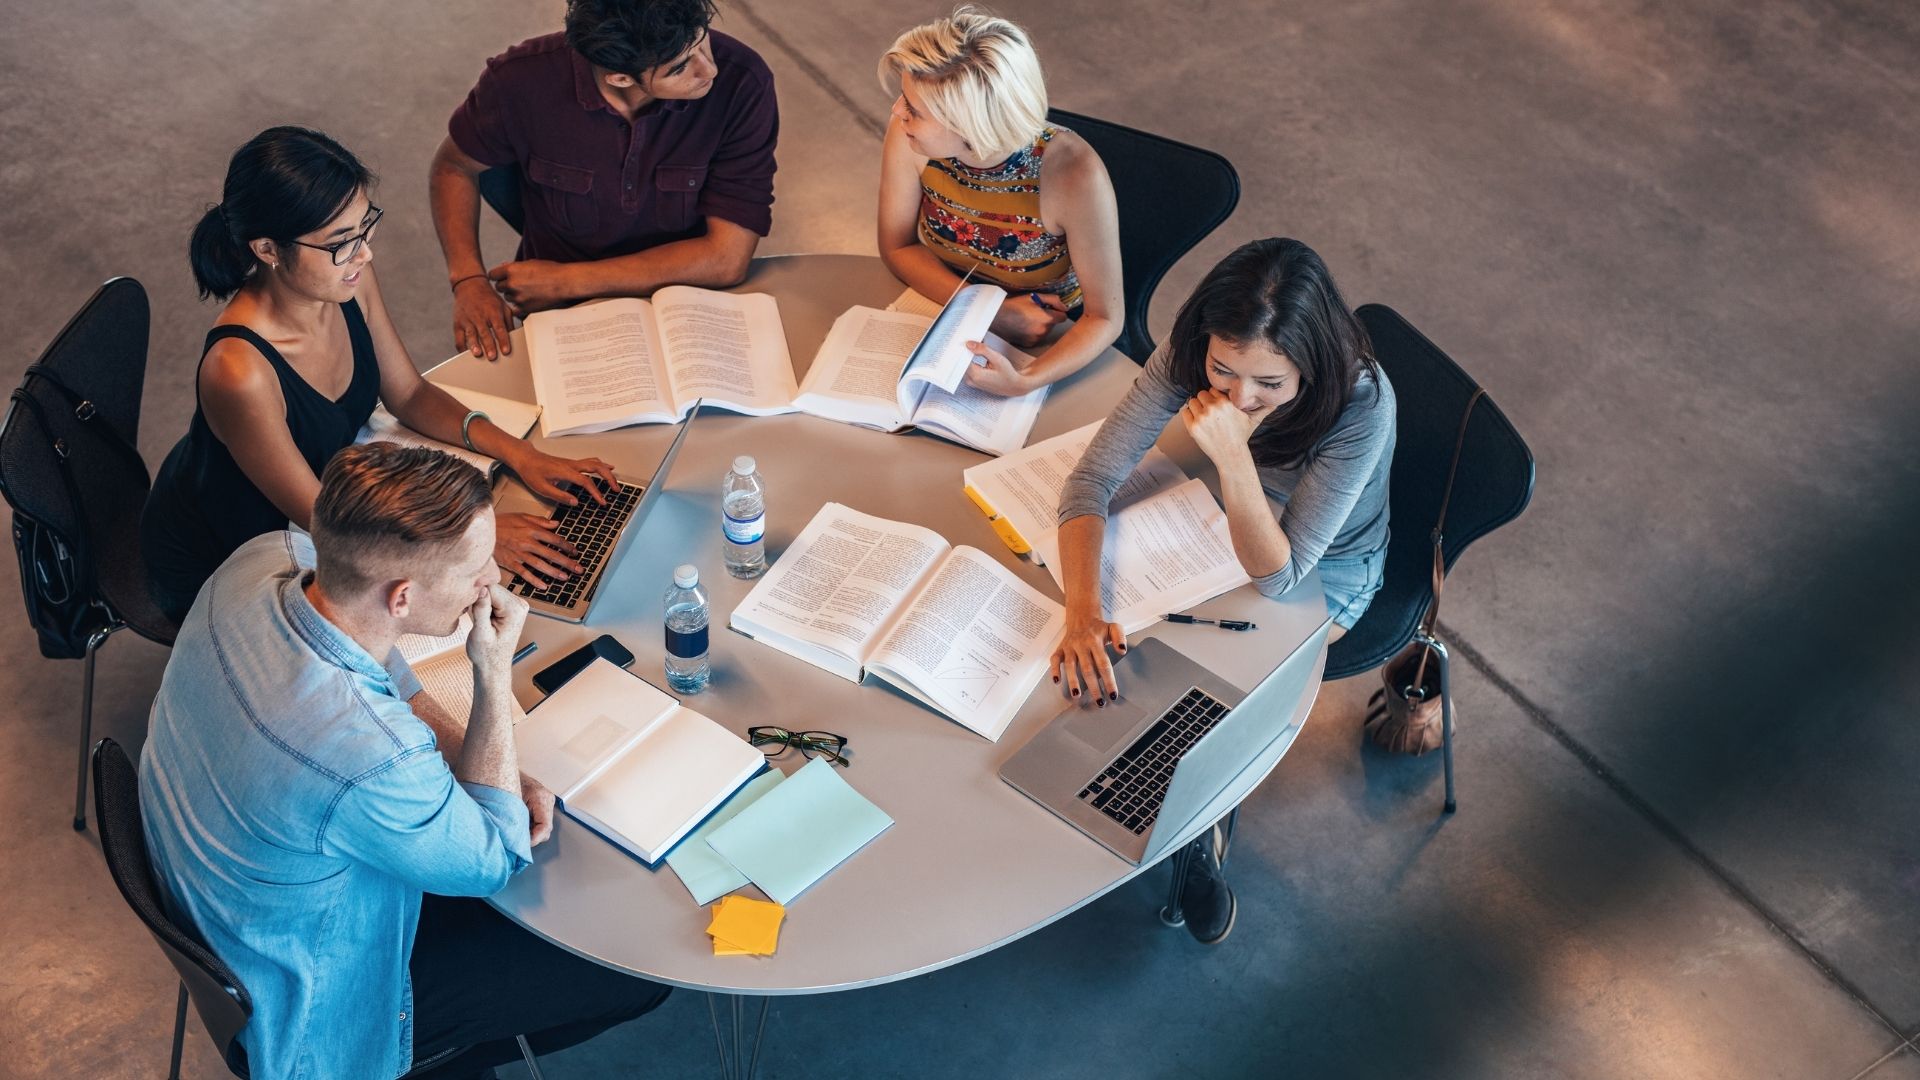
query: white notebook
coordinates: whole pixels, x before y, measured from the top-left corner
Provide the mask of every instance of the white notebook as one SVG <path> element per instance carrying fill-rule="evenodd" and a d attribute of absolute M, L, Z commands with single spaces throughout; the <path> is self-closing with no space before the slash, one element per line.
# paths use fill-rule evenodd
<path fill-rule="evenodd" d="M 564 812 L 649 865 L 654 865 L 680 840 L 766 764 L 761 750 L 606 659 L 598 659 L 535 707 L 515 732 L 521 770 L 556 793 Z"/>

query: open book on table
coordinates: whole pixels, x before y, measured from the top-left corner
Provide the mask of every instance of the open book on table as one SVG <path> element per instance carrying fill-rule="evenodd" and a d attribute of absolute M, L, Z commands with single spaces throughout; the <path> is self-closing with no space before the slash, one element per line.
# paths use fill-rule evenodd
<path fill-rule="evenodd" d="M 382 405 L 377 406 L 355 438 L 355 444 L 381 441 L 440 450 L 467 462 L 490 476 L 499 463 L 486 455 L 432 438 L 405 426 Z M 498 427 L 509 435 L 522 438 L 533 428 L 541 413 L 540 406 L 461 387 L 441 387 L 467 409 L 482 411 Z"/>
<path fill-rule="evenodd" d="M 1013 552 L 1029 555 L 1036 562 L 1047 561 L 1036 545 L 1056 529 L 1057 509 L 1068 477 L 1102 424 L 1098 421 L 1053 437 L 996 460 L 969 467 L 961 472 L 966 496 L 987 515 L 997 533 Z M 1109 508 L 1114 511 L 1188 479 L 1183 470 L 1158 448 L 1150 448 L 1128 479 L 1116 491 Z"/>
<path fill-rule="evenodd" d="M 953 547 L 932 530 L 867 515 L 830 502 L 814 518 L 730 616 L 730 626 L 775 648 L 857 683 L 872 675 L 989 739 L 997 740 L 1043 674 L 1064 622 L 1064 608 L 1017 578 L 985 552 L 967 546 Z"/>
<path fill-rule="evenodd" d="M 1102 553 L 1101 582 L 1103 610 L 1130 635 L 1161 620 L 1166 613 L 1182 611 L 1250 581 L 1234 550 L 1226 516 L 1202 480 L 1195 478 L 1161 490 L 1107 516 Z M 1037 547 L 1056 583 L 1064 587 L 1059 563 L 1057 531 L 1039 538 Z"/>
<path fill-rule="evenodd" d="M 472 665 L 464 649 L 471 626 L 471 617 L 463 614 L 455 630 L 446 636 L 411 634 L 400 636 L 395 646 L 407 661 L 425 691 L 452 717 L 461 722 L 469 720 L 474 696 L 474 681 Z M 514 723 L 518 724 L 526 715 L 515 698 L 508 702 Z"/>
<path fill-rule="evenodd" d="M 556 793 L 564 812 L 651 866 L 766 764 L 761 750 L 637 677 L 602 658 L 596 660 L 533 709 L 514 732 L 521 770 Z"/>
<path fill-rule="evenodd" d="M 854 307 L 839 317 L 816 355 L 794 403 L 800 410 L 829 419 L 892 431 L 915 427 L 992 454 L 1008 454 L 1024 445 L 1046 397 L 1047 387 L 1011 399 L 988 393 L 964 382 L 973 357 L 965 342 L 982 341 L 1023 367 L 1032 358 L 987 331 L 1007 293 L 995 285 L 975 284 L 962 287 L 938 314 Z"/>
<path fill-rule="evenodd" d="M 543 409 L 543 432 L 549 436 L 603 431 L 638 423 L 673 423 L 685 417 L 697 400 L 752 416 L 791 412 L 796 391 L 785 334 L 774 298 L 764 294 L 732 294 L 674 285 L 654 292 L 652 299 L 622 298 L 528 315 L 524 325 L 536 398 Z"/>

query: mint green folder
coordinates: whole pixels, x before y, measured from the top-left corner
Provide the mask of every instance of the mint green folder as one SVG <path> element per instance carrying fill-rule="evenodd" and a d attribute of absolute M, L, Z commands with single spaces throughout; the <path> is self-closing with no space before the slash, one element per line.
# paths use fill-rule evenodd
<path fill-rule="evenodd" d="M 775 901 L 784 906 L 894 823 L 891 818 L 850 786 L 827 760 L 815 758 L 709 835 L 707 844 Z"/>
<path fill-rule="evenodd" d="M 746 885 L 749 879 L 710 847 L 708 840 L 712 833 L 734 818 L 783 781 L 784 776 L 778 769 L 768 769 L 745 784 L 693 831 L 680 841 L 668 855 L 666 861 L 688 890 L 697 904 L 703 906 Z"/>

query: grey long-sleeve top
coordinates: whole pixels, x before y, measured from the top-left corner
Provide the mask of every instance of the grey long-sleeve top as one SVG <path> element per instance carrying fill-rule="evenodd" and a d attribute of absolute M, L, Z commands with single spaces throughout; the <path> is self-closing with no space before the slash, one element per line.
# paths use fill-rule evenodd
<path fill-rule="evenodd" d="M 1277 596 L 1293 587 L 1324 558 L 1356 558 L 1383 550 L 1388 541 L 1388 478 L 1395 440 L 1395 396 L 1386 375 L 1376 369 L 1361 374 L 1348 404 L 1331 429 L 1296 468 L 1258 467 L 1265 494 L 1284 505 L 1278 521 L 1291 546 L 1290 561 L 1276 572 L 1253 580 L 1264 595 Z M 1057 518 L 1060 523 L 1085 514 L 1105 518 L 1111 498 L 1190 396 L 1172 381 L 1170 356 L 1164 348 L 1152 357 L 1129 391 L 1102 426 L 1064 485 Z"/>

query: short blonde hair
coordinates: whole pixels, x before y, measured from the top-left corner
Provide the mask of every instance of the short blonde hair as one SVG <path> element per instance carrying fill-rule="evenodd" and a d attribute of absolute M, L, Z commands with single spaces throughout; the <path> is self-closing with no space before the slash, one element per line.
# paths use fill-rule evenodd
<path fill-rule="evenodd" d="M 997 161 L 1030 143 L 1045 127 L 1048 101 L 1040 64 L 1026 32 L 1014 23 L 967 5 L 956 8 L 951 16 L 918 26 L 900 35 L 880 61 L 879 77 L 884 89 L 895 90 L 902 75 L 911 74 L 919 85 L 928 113 L 939 123 L 962 137 L 974 154 Z"/>

